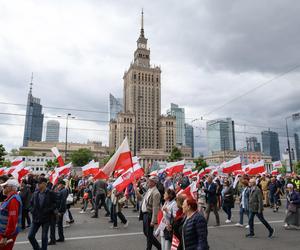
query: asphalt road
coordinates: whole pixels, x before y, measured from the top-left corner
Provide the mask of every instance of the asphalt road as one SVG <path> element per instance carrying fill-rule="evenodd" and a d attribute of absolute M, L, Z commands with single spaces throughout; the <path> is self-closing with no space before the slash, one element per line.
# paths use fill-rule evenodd
<path fill-rule="evenodd" d="M 49 246 L 48 249 L 81 249 L 92 250 L 96 249 L 101 250 L 124 250 L 145 249 L 145 238 L 142 232 L 142 223 L 138 221 L 137 213 L 133 213 L 131 208 L 122 210 L 129 221 L 129 227 L 124 229 L 120 222 L 119 229 L 111 229 L 107 218 L 104 217 L 104 210 L 100 211 L 100 218 L 94 219 L 90 218 L 90 214 L 79 214 L 79 209 L 73 208 L 72 210 L 75 221 L 69 228 L 65 228 L 65 233 L 66 241 L 63 243 L 58 243 L 54 246 Z M 233 223 L 225 225 L 225 219 L 224 212 L 220 211 L 221 227 L 214 227 L 215 221 L 214 215 L 211 213 L 209 224 L 209 239 L 210 249 L 217 250 L 229 250 L 236 249 L 251 250 L 255 249 L 260 250 L 281 250 L 285 249 L 294 250 L 300 250 L 300 231 L 286 230 L 282 227 L 285 215 L 285 211 L 281 208 L 278 213 L 273 213 L 272 209 L 265 209 L 264 213 L 265 217 L 275 230 L 275 236 L 271 239 L 267 238 L 268 232 L 263 225 L 259 223 L 255 218 L 255 231 L 256 237 L 251 239 L 245 238 L 245 234 L 248 233 L 248 229 L 235 227 L 234 225 L 239 218 L 237 207 L 233 211 Z M 32 249 L 27 239 L 28 229 L 18 235 L 14 249 L 19 250 L 23 250 Z M 40 234 L 38 234 L 36 239 L 40 239 Z"/>

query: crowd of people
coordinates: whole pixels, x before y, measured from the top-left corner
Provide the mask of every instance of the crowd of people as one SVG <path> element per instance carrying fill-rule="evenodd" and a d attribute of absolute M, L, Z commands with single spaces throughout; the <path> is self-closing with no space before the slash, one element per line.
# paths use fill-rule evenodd
<path fill-rule="evenodd" d="M 189 177 L 180 172 L 170 177 L 163 173 L 156 175 L 146 175 L 128 186 L 120 192 L 113 186 L 114 178 L 96 180 L 91 176 L 84 177 L 74 176 L 66 176 L 60 178 L 54 186 L 44 174 L 37 176 L 29 174 L 19 182 L 10 176 L 0 176 L 1 189 L 0 196 L 1 207 L 0 214 L 0 249 L 12 249 L 19 232 L 28 228 L 28 238 L 34 250 L 47 249 L 47 245 L 54 245 L 65 241 L 64 228 L 75 222 L 70 207 L 74 205 L 81 207 L 80 214 L 86 214 L 90 209 L 91 217 L 95 219 L 99 217 L 99 210 L 103 207 L 113 229 L 118 229 L 118 218 L 125 228 L 129 226 L 129 222 L 122 210 L 131 204 L 134 212 L 139 212 L 139 218 L 142 222 L 144 234 L 146 238 L 146 249 L 152 249 L 152 246 L 162 250 L 179 249 L 193 250 L 198 249 L 209 249 L 207 237 L 210 212 L 215 213 L 215 226 L 220 226 L 220 210 L 222 209 L 226 215 L 225 224 L 232 223 L 232 208 L 236 205 L 239 209 L 239 220 L 235 226 L 250 228 L 246 236 L 250 238 L 254 236 L 254 220 L 255 216 L 261 221 L 268 231 L 268 237 L 273 237 L 274 230 L 264 217 L 263 209 L 272 209 L 275 213 L 280 209 L 286 209 L 284 229 L 300 229 L 300 176 L 287 177 L 266 175 L 250 176 L 245 175 L 234 177 L 230 175 L 224 176 L 218 176 L 206 175 L 202 177 Z M 41 229 L 41 247 L 36 238 L 36 234 Z M 286 198 L 286 207 L 283 208 L 282 198 Z"/>

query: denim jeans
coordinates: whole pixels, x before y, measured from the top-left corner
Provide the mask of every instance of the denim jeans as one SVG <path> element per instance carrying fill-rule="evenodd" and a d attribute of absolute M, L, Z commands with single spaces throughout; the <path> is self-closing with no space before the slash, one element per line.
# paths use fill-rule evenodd
<path fill-rule="evenodd" d="M 222 206 L 222 207 L 224 211 L 227 215 L 227 219 L 230 220 L 231 220 L 231 215 L 232 215 L 231 211 L 231 207 L 227 206 Z"/>
<path fill-rule="evenodd" d="M 268 222 L 265 219 L 263 215 L 263 213 L 260 213 L 252 212 L 250 210 L 249 215 L 249 222 L 250 234 L 253 234 L 254 236 L 254 218 L 256 214 L 257 217 L 264 225 L 268 230 L 270 233 L 272 230 L 272 229 Z"/>
<path fill-rule="evenodd" d="M 249 211 L 245 210 L 242 206 L 240 206 L 239 215 L 240 219 L 239 222 L 242 226 L 243 224 L 243 220 L 244 222 L 243 217 L 244 219 L 244 214 L 246 214 L 248 218 L 249 221 Z"/>
<path fill-rule="evenodd" d="M 119 218 L 124 225 L 125 223 L 126 225 L 127 221 L 125 217 L 122 213 L 123 212 L 117 212 L 117 205 L 113 205 L 112 203 L 112 209 L 113 213 L 112 217 L 113 219 L 113 223 L 114 227 L 117 227 L 117 217 L 119 217 Z"/>
<path fill-rule="evenodd" d="M 40 223 L 32 222 L 29 232 L 28 236 L 28 240 L 29 240 L 34 250 L 47 250 L 48 240 L 48 232 L 50 223 L 49 222 L 45 223 Z M 35 237 L 40 227 L 42 227 L 42 246 L 41 249 Z"/>

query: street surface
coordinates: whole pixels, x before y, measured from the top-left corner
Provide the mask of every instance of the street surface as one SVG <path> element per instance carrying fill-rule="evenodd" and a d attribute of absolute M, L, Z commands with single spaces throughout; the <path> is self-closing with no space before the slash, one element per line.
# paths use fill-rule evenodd
<path fill-rule="evenodd" d="M 107 218 L 104 217 L 104 211 L 100 209 L 100 218 L 96 219 L 90 218 L 90 214 L 79 214 L 79 208 L 73 208 L 72 211 L 75 221 L 71 226 L 65 229 L 65 235 L 66 241 L 63 243 L 58 243 L 54 246 L 49 246 L 48 249 L 63 249 L 110 250 L 122 250 L 145 249 L 146 243 L 144 235 L 142 233 L 142 224 L 138 219 L 138 214 L 132 212 L 132 208 L 122 209 L 129 222 L 129 226 L 125 229 L 121 223 L 118 224 L 119 229 L 111 229 Z M 215 219 L 213 212 L 210 216 L 209 227 L 209 241 L 210 249 L 215 250 L 230 250 L 234 249 L 251 250 L 255 249 L 258 250 L 287 250 L 300 249 L 300 231 L 286 230 L 282 227 L 285 213 L 281 207 L 278 213 L 274 213 L 271 209 L 267 208 L 264 212 L 265 217 L 271 226 L 275 228 L 275 237 L 271 239 L 267 238 L 267 229 L 255 219 L 255 231 L 256 237 L 251 239 L 245 238 L 245 234 L 249 231 L 246 229 L 233 226 L 237 221 L 239 217 L 238 212 L 238 204 L 233 210 L 233 223 L 228 225 L 224 225 L 225 217 L 223 211 L 220 211 L 221 227 L 214 227 Z M 20 233 L 18 237 L 14 249 L 19 250 L 23 250 L 32 249 L 27 239 L 28 228 L 24 232 Z M 38 234 L 36 239 L 40 240 L 40 234 Z"/>

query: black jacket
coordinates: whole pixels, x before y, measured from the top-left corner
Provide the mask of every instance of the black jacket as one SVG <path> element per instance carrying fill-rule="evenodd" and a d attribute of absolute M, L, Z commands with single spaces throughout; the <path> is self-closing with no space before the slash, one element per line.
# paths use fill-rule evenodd
<path fill-rule="evenodd" d="M 207 227 L 207 223 L 204 217 L 198 212 L 196 212 L 191 218 L 187 219 L 183 225 L 183 236 L 182 234 L 183 239 L 184 249 L 187 250 L 208 250 L 209 248 L 207 238 L 208 232 Z"/>
<path fill-rule="evenodd" d="M 32 218 L 34 223 L 45 223 L 50 222 L 50 218 L 52 214 L 53 215 L 56 205 L 55 195 L 53 191 L 46 189 L 45 194 L 45 198 L 42 205 L 40 207 L 39 200 L 39 195 L 40 191 L 39 190 L 35 191 L 31 200 L 31 208 Z"/>
<path fill-rule="evenodd" d="M 64 188 L 58 191 L 58 212 L 64 214 L 66 212 L 67 208 L 66 201 L 69 193 L 67 189 L 65 188 Z"/>
<path fill-rule="evenodd" d="M 207 183 L 205 183 L 205 187 L 204 191 L 206 195 L 206 202 L 209 204 L 217 204 L 217 186 L 216 184 L 212 182 L 210 185 Z"/>

